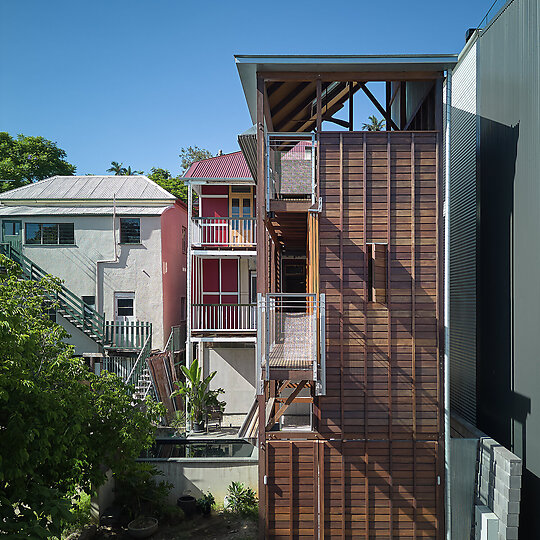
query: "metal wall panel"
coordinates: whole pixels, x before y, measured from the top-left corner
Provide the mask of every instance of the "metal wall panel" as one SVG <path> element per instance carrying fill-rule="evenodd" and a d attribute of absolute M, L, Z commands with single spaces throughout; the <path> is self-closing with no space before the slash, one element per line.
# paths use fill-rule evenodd
<path fill-rule="evenodd" d="M 481 34 L 478 43 L 478 114 L 480 118 L 479 148 L 480 226 L 480 264 L 478 278 L 478 332 L 479 346 L 477 380 L 478 400 L 477 427 L 524 459 L 522 510 L 520 518 L 520 537 L 532 538 L 538 535 L 537 515 L 540 504 L 540 375 L 538 352 L 540 348 L 540 282 L 538 278 L 540 259 L 540 7 L 538 0 L 515 0 L 509 2 Z"/>
<path fill-rule="evenodd" d="M 451 409 L 472 423 L 476 421 L 476 276 L 477 227 L 476 148 L 478 125 L 476 110 L 476 80 L 477 50 L 475 42 L 460 60 L 454 71 L 452 81 L 451 137 L 450 200 L 450 388 Z"/>

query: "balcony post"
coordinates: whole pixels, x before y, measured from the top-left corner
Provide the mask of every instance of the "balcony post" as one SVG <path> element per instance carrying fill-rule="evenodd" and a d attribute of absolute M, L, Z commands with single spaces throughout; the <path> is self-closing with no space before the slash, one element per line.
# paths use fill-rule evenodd
<path fill-rule="evenodd" d="M 185 352 L 186 364 L 189 368 L 191 364 L 191 334 L 192 330 L 191 326 L 192 322 L 192 225 L 192 206 L 193 200 L 192 187 L 190 183 L 186 182 L 188 189 L 188 223 L 187 232 L 188 236 L 187 241 L 187 275 L 186 298 L 186 354 Z"/>

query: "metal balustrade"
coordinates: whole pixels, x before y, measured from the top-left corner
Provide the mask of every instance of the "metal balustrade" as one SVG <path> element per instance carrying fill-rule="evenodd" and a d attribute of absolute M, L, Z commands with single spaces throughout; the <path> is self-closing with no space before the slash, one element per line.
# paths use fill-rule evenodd
<path fill-rule="evenodd" d="M 316 150 L 315 135 L 310 133 L 303 136 L 297 133 L 267 133 L 266 143 L 267 210 L 269 210 L 269 200 L 278 199 L 284 200 L 309 199 L 315 204 L 316 184 L 315 166 L 316 162 Z"/>
<path fill-rule="evenodd" d="M 209 217 L 192 217 L 192 245 L 201 247 L 205 246 L 222 247 L 239 247 L 254 246 L 256 243 L 256 218 Z"/>
<path fill-rule="evenodd" d="M 317 392 L 320 396 L 325 393 L 325 294 L 296 294 L 271 293 L 263 295 L 258 294 L 258 317 L 261 322 L 258 337 L 258 363 L 261 379 L 268 380 L 272 379 L 272 370 L 311 372 L 311 379 L 317 382 Z"/>
<path fill-rule="evenodd" d="M 210 331 L 214 332 L 229 331 L 249 331 L 256 330 L 256 306 L 253 304 L 192 304 L 192 331 Z"/>

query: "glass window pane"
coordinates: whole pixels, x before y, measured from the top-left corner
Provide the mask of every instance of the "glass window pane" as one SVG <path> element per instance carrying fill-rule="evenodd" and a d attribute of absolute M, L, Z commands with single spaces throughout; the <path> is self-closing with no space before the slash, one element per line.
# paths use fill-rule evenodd
<path fill-rule="evenodd" d="M 120 243 L 140 243 L 140 218 L 120 218 Z"/>
<path fill-rule="evenodd" d="M 59 231 L 59 244 L 75 244 L 74 237 L 74 223 L 58 223 Z"/>
<path fill-rule="evenodd" d="M 243 217 L 252 217 L 251 208 L 251 199 L 249 199 L 245 198 L 244 200 L 243 198 Z"/>
<path fill-rule="evenodd" d="M 35 223 L 25 223 L 25 244 L 41 244 L 41 224 Z"/>
<path fill-rule="evenodd" d="M 231 217 L 235 218 L 240 217 L 240 202 L 238 198 L 232 198 L 231 203 Z"/>
<path fill-rule="evenodd" d="M 20 232 L 21 223 L 19 222 L 14 222 L 12 223 L 13 227 L 13 233 L 14 235 L 18 235 Z"/>
<path fill-rule="evenodd" d="M 58 224 L 42 224 L 42 243 L 46 245 L 58 244 Z"/>
<path fill-rule="evenodd" d="M 133 302 L 134 302 L 132 298 L 117 298 L 117 311 L 119 316 L 132 316 L 134 311 L 133 306 Z"/>

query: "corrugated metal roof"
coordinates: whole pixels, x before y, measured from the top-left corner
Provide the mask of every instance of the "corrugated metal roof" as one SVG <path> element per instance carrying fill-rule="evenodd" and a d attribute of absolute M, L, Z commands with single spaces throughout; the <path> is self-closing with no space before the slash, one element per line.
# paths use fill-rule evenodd
<path fill-rule="evenodd" d="M 241 151 L 237 151 L 232 153 L 214 157 L 196 162 L 191 165 L 183 177 L 190 178 L 221 178 L 225 179 L 246 178 L 252 178 L 249 168 Z"/>
<path fill-rule="evenodd" d="M 0 205 L 0 216 L 6 217 L 11 216 L 30 216 L 41 215 L 45 216 L 64 215 L 111 215 L 113 212 L 113 206 L 99 206 L 94 207 L 88 206 L 81 207 L 69 206 L 24 206 L 20 205 L 12 206 L 6 206 Z M 161 215 L 164 211 L 173 205 L 167 206 L 117 206 L 116 211 L 117 215 Z"/>
<path fill-rule="evenodd" d="M 175 200 L 174 196 L 145 176 L 55 176 L 50 178 L 14 189 L 0 194 L 0 200 L 53 199 L 76 200 L 82 199 L 111 200 L 115 197 L 118 201 L 122 199 L 135 200 Z"/>

